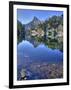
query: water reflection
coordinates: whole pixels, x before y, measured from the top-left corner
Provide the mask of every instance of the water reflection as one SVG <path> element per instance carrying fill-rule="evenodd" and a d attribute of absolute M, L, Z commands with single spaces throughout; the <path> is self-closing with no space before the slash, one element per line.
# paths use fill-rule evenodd
<path fill-rule="evenodd" d="M 42 43 L 35 48 L 30 42 L 25 40 L 26 41 L 23 40 L 22 42 L 18 44 L 17 49 L 17 58 L 18 72 L 18 79 L 20 76 L 20 74 L 19 70 L 20 72 L 22 68 L 25 68 L 26 69 L 25 74 L 26 72 L 26 76 L 28 80 L 33 79 L 37 79 L 41 78 L 40 75 L 40 73 L 35 73 L 35 71 L 36 69 L 34 68 L 40 68 L 42 62 L 44 67 L 45 67 L 46 70 L 46 67 L 44 66 L 48 66 L 44 64 L 46 64 L 47 63 L 51 63 L 58 64 L 59 62 L 59 64 L 63 62 L 63 53 L 57 49 L 54 49 L 54 50 L 50 48 L 49 48 L 43 44 Z M 42 70 L 41 70 L 37 72 L 40 72 L 41 71 L 41 73 L 43 73 Z M 59 66 L 59 68 L 60 70 L 62 66 Z M 51 66 L 49 64 L 49 70 Z M 58 67 L 57 65 L 56 67 Z"/>
<path fill-rule="evenodd" d="M 52 62 L 56 62 L 57 63 L 62 61 L 63 59 L 63 53 L 57 49 L 54 49 L 54 50 L 50 48 L 49 48 L 43 44 L 38 45 L 36 48 L 29 42 L 27 41 L 23 41 L 18 45 L 17 50 L 18 56 L 18 60 L 20 60 L 18 64 L 21 64 L 23 60 L 23 62 L 26 60 L 31 61 L 29 62 L 33 61 L 37 61 L 35 62 L 40 61 L 40 62 L 43 61 Z"/>

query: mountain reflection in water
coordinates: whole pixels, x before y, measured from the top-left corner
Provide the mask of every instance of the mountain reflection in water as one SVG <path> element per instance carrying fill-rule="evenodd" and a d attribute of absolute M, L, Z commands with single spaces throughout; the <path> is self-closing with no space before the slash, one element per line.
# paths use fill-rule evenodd
<path fill-rule="evenodd" d="M 54 70 L 52 69 L 54 68 L 55 71 L 57 67 L 57 73 L 59 73 L 58 71 L 61 70 L 60 74 L 62 72 L 61 68 L 62 70 L 63 55 L 63 53 L 57 49 L 53 49 L 49 48 L 43 44 L 42 43 L 36 47 L 33 46 L 32 43 L 28 42 L 30 41 L 23 40 L 22 42 L 18 44 L 17 49 L 17 79 L 20 80 L 21 80 L 21 75 L 20 73 L 22 69 L 25 69 L 25 71 L 24 71 L 26 76 L 25 77 L 26 80 L 39 79 L 44 79 L 44 76 L 46 80 L 46 78 L 51 78 L 49 75 L 49 68 L 50 70 Z M 47 77 L 45 77 L 46 76 L 42 74 L 46 71 L 48 71 L 48 72 L 46 72 Z M 57 77 L 53 76 L 56 78 L 58 77 L 58 78 L 61 76 L 55 76 Z M 39 69 L 40 67 L 40 71 Z"/>

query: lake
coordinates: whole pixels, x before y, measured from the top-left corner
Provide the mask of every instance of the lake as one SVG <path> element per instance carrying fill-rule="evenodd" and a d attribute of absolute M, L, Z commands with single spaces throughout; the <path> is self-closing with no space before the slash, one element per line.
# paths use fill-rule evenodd
<path fill-rule="evenodd" d="M 16 79 L 20 80 L 21 76 L 20 72 L 21 72 L 22 69 L 25 69 L 24 73 L 25 71 L 26 75 L 26 78 L 24 79 L 28 80 L 39 79 L 43 79 L 43 77 L 44 79 L 48 78 L 50 77 L 48 73 L 50 68 L 50 70 L 54 70 L 53 69 L 58 71 L 62 69 L 63 57 L 63 52 L 59 51 L 61 50 L 48 48 L 48 46 L 47 46 L 42 43 L 36 47 L 34 47 L 34 45 L 28 41 L 24 40 L 18 44 L 17 49 L 17 72 L 18 70 L 17 75 L 19 76 L 17 76 L 18 78 Z M 44 75 L 42 74 L 46 71 L 47 71 L 46 75 Z M 58 73 L 60 74 L 59 75 L 61 74 L 60 73 L 61 72 L 56 72 Z M 47 76 L 46 78 L 44 78 L 45 77 L 43 76 Z M 61 77 L 59 76 L 57 76 L 55 77 Z M 46 68 L 43 68 L 44 67 Z M 54 68 L 51 68 L 52 67 Z"/>

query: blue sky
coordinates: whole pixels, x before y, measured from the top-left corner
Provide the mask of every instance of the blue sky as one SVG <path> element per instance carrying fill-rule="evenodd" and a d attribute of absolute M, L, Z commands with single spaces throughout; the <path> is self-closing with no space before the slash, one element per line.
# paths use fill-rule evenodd
<path fill-rule="evenodd" d="M 63 14 L 63 11 L 58 11 L 44 10 L 37 10 L 23 9 L 17 9 L 17 18 L 22 24 L 26 24 L 30 22 L 30 20 L 31 22 L 35 15 L 39 20 L 43 21 L 47 19 L 49 19 L 49 17 L 51 17 L 55 15 L 58 16 Z"/>

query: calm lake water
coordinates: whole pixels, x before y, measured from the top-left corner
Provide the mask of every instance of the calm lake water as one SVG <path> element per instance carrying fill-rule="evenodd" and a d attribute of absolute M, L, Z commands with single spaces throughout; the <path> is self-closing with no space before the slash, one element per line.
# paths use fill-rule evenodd
<path fill-rule="evenodd" d="M 33 46 L 32 43 L 28 42 L 30 41 L 23 40 L 22 42 L 18 44 L 17 49 L 17 63 L 18 69 L 20 72 L 21 68 L 25 67 L 29 72 L 26 72 L 31 75 L 31 70 L 29 70 L 29 64 L 34 63 L 34 62 L 37 63 L 37 62 L 42 63 L 42 62 L 45 63 L 43 62 L 52 63 L 62 63 L 63 61 L 63 53 L 57 49 L 52 49 L 47 47 L 49 46 L 46 46 L 43 44 L 42 43 L 36 47 Z M 39 75 L 36 75 L 35 73 L 35 75 L 38 79 Z M 28 78 L 29 80 L 29 77 Z M 32 77 L 31 78 L 32 80 Z"/>

